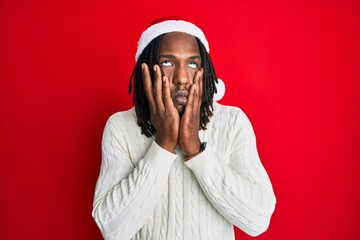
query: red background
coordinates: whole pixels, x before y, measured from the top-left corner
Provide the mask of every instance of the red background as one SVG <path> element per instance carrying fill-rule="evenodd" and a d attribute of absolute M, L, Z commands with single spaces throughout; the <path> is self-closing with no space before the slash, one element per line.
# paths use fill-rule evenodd
<path fill-rule="evenodd" d="M 102 131 L 107 118 L 114 112 L 127 109 L 132 105 L 131 97 L 127 95 L 128 80 L 133 67 L 137 41 L 142 31 L 155 18 L 166 15 L 180 15 L 195 22 L 204 30 L 210 43 L 211 53 L 219 77 L 223 79 L 228 90 L 220 103 L 242 107 L 252 121 L 257 137 L 259 153 L 272 181 L 277 198 L 277 205 L 269 229 L 257 239 L 359 239 L 360 191 L 359 185 L 360 156 L 359 143 L 360 127 L 360 2 L 343 0 L 333 1 L 254 1 L 227 1 L 211 3 L 207 1 L 100 1 L 4 1 L 0 2 L 0 132 L 1 136 L 0 155 L 0 239 L 101 239 L 100 233 L 91 217 L 93 195 L 101 160 L 100 147 Z M 237 229 L 237 239 L 252 239 Z"/>

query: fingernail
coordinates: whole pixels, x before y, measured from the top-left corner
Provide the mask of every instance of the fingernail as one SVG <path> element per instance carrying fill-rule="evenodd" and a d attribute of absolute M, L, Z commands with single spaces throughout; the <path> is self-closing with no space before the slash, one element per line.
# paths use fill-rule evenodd
<path fill-rule="evenodd" d="M 156 72 L 156 65 L 153 66 L 154 72 Z"/>

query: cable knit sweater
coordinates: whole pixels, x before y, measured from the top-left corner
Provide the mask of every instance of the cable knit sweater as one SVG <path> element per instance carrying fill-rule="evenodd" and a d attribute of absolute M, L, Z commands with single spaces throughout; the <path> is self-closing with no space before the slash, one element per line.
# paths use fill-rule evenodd
<path fill-rule="evenodd" d="M 121 240 L 134 239 L 175 240 L 180 239 L 229 240 L 234 239 L 233 224 L 250 235 L 255 236 L 265 231 L 268 227 L 271 216 L 274 210 L 276 200 L 267 174 L 261 163 L 257 152 L 255 136 L 251 125 L 247 117 L 239 108 L 221 105 L 214 102 L 214 114 L 207 126 L 207 130 L 198 131 L 201 141 L 207 142 L 206 149 L 200 154 L 184 163 L 184 154 L 177 148 L 175 153 L 171 153 L 158 146 L 153 138 L 148 138 L 142 134 L 137 122 L 134 108 L 127 111 L 117 113 L 110 117 L 104 130 L 102 146 L 102 163 L 99 177 L 96 188 L 93 211 L 93 216 L 99 227 L 105 239 L 117 239 Z"/>

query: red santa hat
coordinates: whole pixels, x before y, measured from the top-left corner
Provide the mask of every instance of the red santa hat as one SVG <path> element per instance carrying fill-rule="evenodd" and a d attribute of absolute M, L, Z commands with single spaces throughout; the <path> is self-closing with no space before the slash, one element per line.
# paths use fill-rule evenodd
<path fill-rule="evenodd" d="M 146 30 L 142 34 L 138 42 L 137 51 L 135 57 L 136 62 L 143 51 L 152 40 L 161 35 L 166 33 L 175 32 L 182 32 L 197 37 L 201 41 L 208 53 L 210 50 L 208 42 L 202 30 L 194 24 L 179 17 L 164 17 L 166 18 L 161 18 L 154 20 Z M 221 99 L 224 95 L 225 91 L 225 86 L 224 82 L 220 79 L 218 79 L 218 83 L 216 84 L 217 88 L 217 93 L 214 94 L 214 100 L 217 101 Z"/>

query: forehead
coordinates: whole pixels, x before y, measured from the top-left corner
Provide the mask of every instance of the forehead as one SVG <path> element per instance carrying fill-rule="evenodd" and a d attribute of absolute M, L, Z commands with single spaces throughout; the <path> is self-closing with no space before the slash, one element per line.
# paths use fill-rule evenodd
<path fill-rule="evenodd" d="M 163 36 L 160 46 L 160 52 L 164 52 L 171 51 L 171 52 L 176 51 L 188 51 L 194 53 L 199 54 L 199 47 L 197 42 L 194 36 L 185 33 L 177 32 L 171 32 L 173 33 L 168 33 Z"/>

